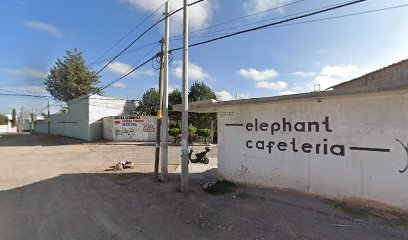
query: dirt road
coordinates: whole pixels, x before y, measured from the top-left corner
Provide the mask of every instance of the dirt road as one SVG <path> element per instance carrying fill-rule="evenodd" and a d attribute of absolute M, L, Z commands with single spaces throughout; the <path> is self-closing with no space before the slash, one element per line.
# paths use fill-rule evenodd
<path fill-rule="evenodd" d="M 191 181 L 191 192 L 185 194 L 178 191 L 179 177 L 172 173 L 168 182 L 164 183 L 155 181 L 151 173 L 152 168 L 154 147 L 150 146 L 114 146 L 87 144 L 67 138 L 23 135 L 0 135 L 0 168 L 3 172 L 0 176 L 0 240 L 49 239 L 195 239 L 408 239 L 408 226 L 405 218 L 396 219 L 376 217 L 374 212 L 364 209 L 359 209 L 292 192 L 285 192 L 244 187 L 236 187 L 233 192 L 214 196 L 203 191 L 200 185 L 203 180 L 197 179 Z M 126 157 L 137 163 L 137 168 L 118 173 L 103 171 L 109 166 Z M 172 147 L 170 151 L 170 163 L 175 170 L 179 159 L 179 147 Z M 135 157 L 124 153 L 131 150 Z"/>

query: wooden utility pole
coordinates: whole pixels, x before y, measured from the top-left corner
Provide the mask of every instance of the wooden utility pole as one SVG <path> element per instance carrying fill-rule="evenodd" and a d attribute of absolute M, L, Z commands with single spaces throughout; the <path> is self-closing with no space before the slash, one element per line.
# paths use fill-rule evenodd
<path fill-rule="evenodd" d="M 161 153 L 161 164 L 162 162 L 161 169 L 161 180 L 166 182 L 168 170 L 168 126 L 169 122 L 168 117 L 168 63 L 169 57 L 168 53 L 169 49 L 169 4 L 168 0 L 165 4 L 165 18 L 166 16 L 165 25 L 165 33 L 164 46 L 163 59 L 164 64 L 163 69 L 164 69 L 163 80 L 163 111 L 162 126 L 161 133 L 162 137 L 161 140 L 162 144 Z"/>
<path fill-rule="evenodd" d="M 164 71 L 163 67 L 164 63 L 163 64 L 164 43 L 164 37 L 161 41 L 162 45 L 161 52 L 160 61 L 160 65 L 159 86 L 159 103 L 157 112 L 157 116 L 156 137 L 156 144 L 155 159 L 154 174 L 155 178 L 158 178 L 159 165 L 160 161 L 160 143 L 162 116 L 163 95 L 163 76 Z"/>
<path fill-rule="evenodd" d="M 188 163 L 188 102 L 188 4 L 187 0 L 184 0 L 183 19 L 183 35 L 184 39 L 183 44 L 183 68 L 182 79 L 183 77 L 182 86 L 182 136 L 181 163 L 182 167 L 181 172 L 181 192 L 186 192 L 189 188 Z"/>

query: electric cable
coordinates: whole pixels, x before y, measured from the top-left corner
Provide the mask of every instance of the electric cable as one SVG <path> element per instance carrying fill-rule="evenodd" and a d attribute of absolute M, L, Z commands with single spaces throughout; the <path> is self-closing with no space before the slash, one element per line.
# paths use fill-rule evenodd
<path fill-rule="evenodd" d="M 268 12 L 286 7 L 292 5 L 306 1 L 308 0 L 297 0 L 299 1 L 292 2 L 275 7 L 265 10 L 242 16 L 240 17 L 225 21 L 218 24 L 213 25 L 208 27 L 196 30 L 189 32 L 189 34 L 191 34 L 204 31 L 210 29 L 218 27 L 233 22 L 243 19 L 258 15 Z M 178 35 L 170 38 L 171 40 L 175 40 L 179 39 L 183 37 L 183 35 Z"/>
<path fill-rule="evenodd" d="M 174 11 L 166 16 L 162 18 L 147 29 L 135 39 L 125 48 L 114 57 L 99 70 L 95 73 L 93 75 L 91 78 L 95 77 L 96 76 L 101 72 L 110 64 L 116 59 L 120 56 L 125 52 L 135 43 L 152 29 L 160 23 L 174 14 L 182 10 L 185 7 L 183 7 Z M 201 2 L 205 0 L 198 0 L 190 4 L 187 5 L 190 6 L 191 6 Z"/>
<path fill-rule="evenodd" d="M 163 7 L 165 3 L 163 2 L 155 11 L 145 18 L 130 31 L 121 38 L 111 47 L 106 51 L 92 63 L 90 65 L 97 63 L 95 62 L 100 62 L 101 58 L 102 58 L 109 52 L 114 48 L 121 42 L 130 35 L 137 29 L 145 22 L 155 14 L 156 14 L 159 9 Z"/>
<path fill-rule="evenodd" d="M 243 30 L 228 34 L 218 37 L 200 42 L 189 45 L 189 47 L 193 47 L 205 44 L 223 39 L 246 33 L 266 28 L 276 25 L 296 20 L 326 12 L 341 8 L 359 3 L 364 2 L 369 0 L 355 0 L 357 1 L 353 1 L 339 5 L 327 8 L 321 10 L 298 16 L 283 20 L 263 25 L 256 27 Z M 169 51 L 177 51 L 183 49 L 183 47 L 179 47 L 179 48 L 172 49 Z"/>

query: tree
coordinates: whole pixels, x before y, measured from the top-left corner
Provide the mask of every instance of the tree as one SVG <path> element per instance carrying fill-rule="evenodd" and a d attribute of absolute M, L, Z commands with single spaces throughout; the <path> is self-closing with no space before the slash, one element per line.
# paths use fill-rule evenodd
<path fill-rule="evenodd" d="M 133 116 L 138 115 L 137 106 L 134 100 L 127 100 L 124 106 L 124 108 L 121 114 L 121 115 L 126 116 Z"/>
<path fill-rule="evenodd" d="M 169 117 L 173 120 L 174 120 L 178 123 L 181 119 L 181 112 L 179 112 L 173 111 L 173 106 L 177 104 L 181 104 L 182 102 L 182 95 L 180 91 L 176 88 L 169 94 Z"/>
<path fill-rule="evenodd" d="M 143 95 L 142 100 L 137 108 L 137 112 L 141 115 L 152 116 L 156 116 L 159 103 L 159 92 L 154 88 L 150 88 L 150 89 L 146 91 Z"/>
<path fill-rule="evenodd" d="M 100 82 L 99 77 L 86 66 L 85 61 L 82 56 L 82 52 L 79 52 L 75 47 L 74 52 L 67 50 L 63 60 L 57 59 L 55 66 L 51 68 L 50 73 L 46 77 L 45 81 L 46 89 L 53 96 L 55 100 L 67 102 L 84 95 L 93 94 L 101 94 L 101 89 L 96 86 Z"/>
<path fill-rule="evenodd" d="M 190 88 L 189 97 L 189 101 L 192 102 L 208 100 L 213 99 L 217 99 L 215 94 L 211 88 L 210 88 L 202 82 L 194 82 L 192 86 Z M 195 126 L 201 129 L 202 128 L 210 128 L 211 124 L 211 122 L 216 120 L 216 114 L 214 113 L 189 113 L 189 122 L 191 123 Z"/>
<path fill-rule="evenodd" d="M 175 138 L 174 143 L 177 143 L 177 137 L 180 133 L 181 135 L 181 129 L 179 128 L 170 128 L 168 132 L 169 135 L 174 137 Z"/>
<path fill-rule="evenodd" d="M 197 131 L 197 135 L 203 137 L 204 137 L 205 141 L 206 145 L 207 143 L 207 138 L 213 136 L 214 132 L 210 129 L 200 129 Z"/>
<path fill-rule="evenodd" d="M 0 114 L 0 125 L 3 125 L 8 124 L 8 120 L 9 120 L 7 116 L 5 115 Z"/>
<path fill-rule="evenodd" d="M 15 109 L 13 109 L 12 112 L 12 126 L 13 128 L 16 127 L 17 123 L 17 114 Z"/>
<path fill-rule="evenodd" d="M 59 111 L 60 114 L 63 114 L 68 112 L 68 107 L 61 107 Z"/>
<path fill-rule="evenodd" d="M 196 127 L 195 127 L 190 123 L 188 127 L 188 142 L 192 143 L 195 139 L 194 140 L 194 136 L 198 130 Z"/>

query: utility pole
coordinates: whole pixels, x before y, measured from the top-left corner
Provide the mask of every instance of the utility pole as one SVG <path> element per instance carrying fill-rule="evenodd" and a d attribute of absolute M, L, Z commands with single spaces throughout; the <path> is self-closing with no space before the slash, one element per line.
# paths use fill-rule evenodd
<path fill-rule="evenodd" d="M 163 95 L 163 76 L 164 71 L 163 67 L 164 63 L 163 64 L 164 43 L 164 38 L 162 38 L 161 43 L 162 44 L 161 51 L 160 60 L 159 91 L 159 104 L 157 114 L 156 138 L 156 147 L 155 156 L 154 175 L 157 180 L 158 176 L 160 157 L 160 143 L 162 116 Z"/>
<path fill-rule="evenodd" d="M 21 132 L 22 132 L 22 125 L 23 121 L 22 123 L 23 119 L 23 107 L 20 107 L 20 114 L 19 119 L 18 123 L 19 121 L 18 127 L 19 125 L 18 129 L 19 127 L 18 131 Z"/>
<path fill-rule="evenodd" d="M 51 127 L 50 123 L 51 125 L 50 118 L 50 108 L 49 99 L 48 102 L 47 107 L 48 113 L 47 117 L 48 123 L 48 135 L 51 135 Z"/>
<path fill-rule="evenodd" d="M 181 173 L 181 192 L 186 192 L 189 188 L 188 163 L 188 102 L 188 5 L 187 0 L 184 0 L 183 19 L 183 35 L 184 39 L 183 44 L 183 68 L 182 79 L 183 77 L 182 86 L 182 144 L 181 155 L 182 157 L 181 162 L 182 166 Z"/>
<path fill-rule="evenodd" d="M 163 110 L 162 127 L 161 132 L 162 136 L 161 141 L 162 139 L 161 164 L 162 162 L 161 169 L 161 180 L 166 182 L 168 170 L 168 123 L 169 125 L 168 118 L 168 62 L 169 58 L 168 54 L 169 46 L 169 4 L 168 0 L 165 4 L 165 18 L 166 16 L 165 25 L 165 30 L 164 49 L 163 56 L 164 61 L 163 87 Z"/>

